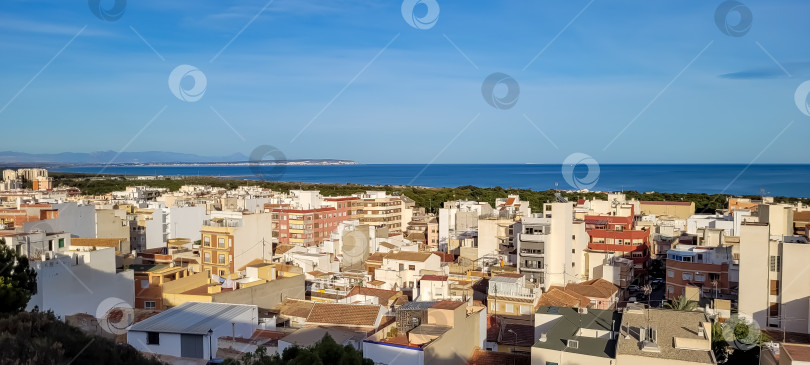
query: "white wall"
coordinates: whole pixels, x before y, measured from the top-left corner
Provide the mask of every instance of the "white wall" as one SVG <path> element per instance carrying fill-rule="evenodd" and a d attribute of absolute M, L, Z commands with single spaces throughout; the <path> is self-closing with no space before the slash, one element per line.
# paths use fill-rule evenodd
<path fill-rule="evenodd" d="M 398 365 L 424 365 L 424 352 L 420 349 L 388 344 L 366 341 L 363 342 L 363 357 L 371 359 L 375 364 Z M 282 341 L 278 341 L 280 347 Z"/>
<path fill-rule="evenodd" d="M 114 248 L 104 248 L 100 250 L 77 253 L 75 258 L 64 256 L 54 260 L 32 262 L 32 266 L 37 272 L 37 294 L 33 295 L 25 310 L 32 310 L 34 306 L 38 306 L 41 311 L 52 310 L 54 314 L 63 318 L 67 315 L 82 313 L 90 314 L 95 316 L 101 303 L 108 298 L 117 298 L 130 307 L 134 306 L 134 276 L 132 270 L 127 270 L 116 274 Z"/>
<path fill-rule="evenodd" d="M 96 228 L 96 215 L 94 206 L 90 205 L 79 205 L 74 202 L 52 204 L 53 208 L 58 209 L 59 213 L 59 218 L 24 223 L 23 228 L 25 232 L 30 232 L 37 229 L 44 229 L 50 231 L 57 231 L 70 232 L 73 237 L 91 238 L 95 238 Z"/>
<path fill-rule="evenodd" d="M 204 206 L 193 206 L 191 207 L 168 207 L 169 213 L 168 219 L 169 227 L 169 238 L 186 238 L 193 241 L 201 239 L 201 227 L 204 221 L 209 219 Z"/>

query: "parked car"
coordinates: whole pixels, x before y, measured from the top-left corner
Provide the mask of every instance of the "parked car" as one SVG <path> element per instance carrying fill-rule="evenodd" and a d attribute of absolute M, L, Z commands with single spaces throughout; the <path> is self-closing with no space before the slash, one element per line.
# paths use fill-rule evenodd
<path fill-rule="evenodd" d="M 637 302 L 637 298 L 634 296 L 633 296 L 629 298 L 628 301 L 628 302 L 633 303 Z"/>
<path fill-rule="evenodd" d="M 634 284 L 628 287 L 628 290 L 631 292 L 635 292 L 639 291 L 639 286 Z"/>

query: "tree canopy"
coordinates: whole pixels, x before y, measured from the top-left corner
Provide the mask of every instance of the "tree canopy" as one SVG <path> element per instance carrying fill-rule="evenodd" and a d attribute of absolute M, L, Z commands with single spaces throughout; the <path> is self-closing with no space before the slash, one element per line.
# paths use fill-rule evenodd
<path fill-rule="evenodd" d="M 372 360 L 363 358 L 362 353 L 350 345 L 340 346 L 328 333 L 312 347 L 305 347 L 293 346 L 285 349 L 281 355 L 278 354 L 268 355 L 265 347 L 261 346 L 253 353 L 248 353 L 242 356 L 240 360 L 229 359 L 224 363 L 227 365 L 373 365 Z"/>
<path fill-rule="evenodd" d="M 36 294 L 37 287 L 36 282 L 36 273 L 30 266 L 26 256 L 18 255 L 16 251 L 5 245 L 5 240 L 0 239 L 0 316 L 17 313 L 25 309 L 32 295 Z"/>

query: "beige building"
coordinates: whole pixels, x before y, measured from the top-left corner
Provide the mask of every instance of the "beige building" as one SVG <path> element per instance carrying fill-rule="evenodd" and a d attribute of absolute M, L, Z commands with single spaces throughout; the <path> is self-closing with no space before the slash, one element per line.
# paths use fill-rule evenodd
<path fill-rule="evenodd" d="M 353 202 L 354 214 L 354 218 L 360 220 L 361 224 L 373 225 L 377 226 L 382 225 L 386 226 L 389 230 L 390 235 L 396 235 L 403 234 L 407 225 L 412 219 L 414 203 L 411 200 L 401 196 L 392 196 L 383 191 L 366 191 L 368 192 L 354 195 L 361 199 L 357 201 Z"/>
<path fill-rule="evenodd" d="M 655 201 L 640 201 L 640 213 L 641 215 L 666 215 L 685 220 L 695 214 L 695 206 L 694 202 Z"/>
<path fill-rule="evenodd" d="M 772 227 L 766 223 L 744 223 L 741 227 L 739 262 L 740 261 L 739 313 L 753 319 L 762 328 L 779 329 L 791 332 L 810 333 L 810 283 L 807 279 L 810 275 L 810 266 L 807 261 L 810 256 L 810 245 L 804 236 L 778 236 L 773 234 L 772 229 L 779 231 L 784 227 Z"/>
<path fill-rule="evenodd" d="M 271 216 L 269 212 L 259 214 L 242 214 L 226 217 L 216 217 L 205 222 L 201 229 L 201 239 L 200 256 L 203 270 L 222 276 L 228 276 L 255 259 L 271 259 L 273 255 L 272 248 Z"/>

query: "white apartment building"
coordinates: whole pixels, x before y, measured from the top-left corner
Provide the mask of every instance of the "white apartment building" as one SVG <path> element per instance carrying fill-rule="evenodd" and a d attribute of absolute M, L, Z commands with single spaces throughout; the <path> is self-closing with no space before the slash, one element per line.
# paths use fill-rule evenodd
<path fill-rule="evenodd" d="M 447 250 L 450 240 L 458 240 L 460 236 L 469 236 L 476 237 L 477 235 L 479 217 L 492 215 L 492 208 L 489 204 L 484 202 L 466 201 L 459 200 L 455 201 L 444 202 L 444 207 L 439 209 L 438 219 L 439 225 L 438 239 L 439 243 L 439 251 Z"/>
<path fill-rule="evenodd" d="M 132 270 L 116 271 L 115 248 L 94 249 L 90 248 L 72 249 L 59 252 L 51 252 L 45 255 L 44 259 L 34 259 L 30 265 L 37 273 L 37 293 L 32 296 L 26 308 L 27 312 L 37 307 L 42 311 L 51 310 L 59 317 L 81 313 L 96 316 L 102 302 L 110 298 L 116 299 L 123 306 L 132 308 L 134 304 L 134 276 Z"/>
<path fill-rule="evenodd" d="M 805 236 L 779 236 L 784 230 L 784 225 L 777 220 L 777 226 L 773 227 L 766 223 L 745 223 L 741 226 L 739 270 L 739 313 L 755 320 L 760 327 L 785 330 L 789 332 L 810 333 L 810 280 L 810 266 L 807 261 L 810 256 L 810 244 Z"/>
<path fill-rule="evenodd" d="M 518 271 L 531 281 L 540 284 L 547 290 L 551 286 L 562 286 L 570 282 L 580 282 L 587 278 L 589 269 L 585 266 L 584 252 L 587 248 L 588 238 L 584 224 L 573 220 L 573 205 L 569 203 L 558 203 L 545 203 L 543 213 L 523 219 L 515 225 L 514 231 L 517 253 L 517 265 Z"/>
<path fill-rule="evenodd" d="M 422 276 L 426 274 L 443 274 L 440 256 L 427 252 L 407 252 L 401 251 L 386 254 L 381 267 L 375 270 L 375 279 L 383 281 L 386 283 L 382 288 L 392 290 L 413 290 Z"/>

